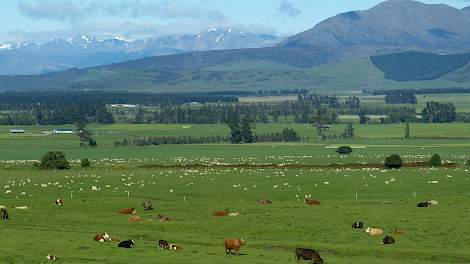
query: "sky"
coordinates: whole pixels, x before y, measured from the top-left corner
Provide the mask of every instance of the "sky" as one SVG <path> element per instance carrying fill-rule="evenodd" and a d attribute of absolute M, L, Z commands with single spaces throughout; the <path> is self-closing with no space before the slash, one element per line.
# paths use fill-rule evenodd
<path fill-rule="evenodd" d="M 320 22 L 339 13 L 355 10 L 362 10 L 369 9 L 383 0 L 0 0 L 0 43 L 19 42 L 42 42 L 55 38 L 69 38 L 79 34 L 93 35 L 98 38 L 121 37 L 119 38 L 134 39 L 171 35 L 190 34 L 198 33 L 213 27 L 226 28 L 230 27 L 253 33 L 263 33 L 286 36 L 301 32 L 311 28 Z M 435 4 L 440 3 L 460 8 L 470 5 L 470 0 L 422 0 L 422 2 Z"/>

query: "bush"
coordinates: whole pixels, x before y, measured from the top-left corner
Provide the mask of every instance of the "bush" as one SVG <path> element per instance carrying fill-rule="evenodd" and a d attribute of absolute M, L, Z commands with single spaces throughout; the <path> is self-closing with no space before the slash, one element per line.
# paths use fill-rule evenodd
<path fill-rule="evenodd" d="M 403 166 L 403 162 L 401 158 L 398 154 L 393 154 L 393 155 L 386 157 L 385 162 L 384 164 L 385 168 L 390 169 L 398 169 L 402 167 Z"/>
<path fill-rule="evenodd" d="M 429 162 L 429 165 L 432 166 L 441 166 L 442 164 L 442 160 L 440 156 L 441 155 L 435 154 L 431 157 L 431 158 Z"/>
<path fill-rule="evenodd" d="M 91 167 L 91 162 L 86 158 L 84 159 L 82 159 L 81 162 L 81 166 L 82 168 L 86 168 Z"/>
<path fill-rule="evenodd" d="M 52 151 L 47 153 L 42 157 L 40 165 L 40 168 L 45 169 L 69 169 L 70 165 L 63 152 L 59 151 Z"/>
<path fill-rule="evenodd" d="M 337 148 L 336 151 L 338 154 L 347 155 L 351 154 L 353 151 L 353 149 L 351 147 L 347 146 L 341 146 Z"/>

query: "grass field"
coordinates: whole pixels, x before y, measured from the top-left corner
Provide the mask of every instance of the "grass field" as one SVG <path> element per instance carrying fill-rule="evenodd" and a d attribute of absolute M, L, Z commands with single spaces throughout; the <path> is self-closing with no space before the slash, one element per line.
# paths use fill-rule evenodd
<path fill-rule="evenodd" d="M 316 141 L 313 126 L 289 125 L 303 136 L 313 136 L 309 144 L 290 144 L 286 143 L 241 145 L 218 144 L 210 145 L 183 145 L 125 148 L 115 148 L 112 142 L 134 136 L 197 135 L 223 135 L 229 131 L 222 125 L 123 125 L 91 126 L 99 143 L 98 148 L 79 148 L 77 135 L 44 135 L 42 131 L 51 131 L 53 127 L 28 126 L 25 135 L 9 135 L 7 126 L 0 126 L 0 204 L 8 208 L 12 220 L 0 222 L 2 245 L 0 249 L 1 263 L 47 263 L 46 255 L 50 253 L 59 257 L 59 263 L 293 263 L 295 247 L 316 248 L 327 263 L 397 263 L 470 263 L 467 245 L 470 229 L 466 219 L 470 212 L 469 167 L 462 164 L 469 158 L 469 124 L 411 125 L 412 139 L 403 140 L 403 125 L 375 125 L 355 126 L 357 138 L 351 141 Z M 378 163 L 391 153 L 400 153 L 405 161 L 427 161 L 433 153 L 440 153 L 444 159 L 459 163 L 456 168 L 410 168 L 392 171 L 379 169 L 346 167 L 340 169 L 314 168 L 306 165 L 325 165 L 333 163 Z M 37 170 L 28 160 L 37 160 L 48 150 L 62 150 L 73 162 L 72 170 L 64 171 Z M 381 227 L 389 235 L 396 229 L 404 230 L 404 235 L 395 235 L 396 244 L 389 246 L 380 245 L 382 237 L 370 237 L 363 231 L 351 230 L 351 224 L 360 219 L 367 226 Z M 118 248 L 115 242 L 100 244 L 92 240 L 94 234 L 106 232 L 120 239 L 135 239 L 136 247 L 129 250 Z M 225 255 L 223 245 L 223 238 L 244 238 L 247 242 L 240 257 Z M 126 216 L 118 215 L 117 210 L 134 206 L 144 221 L 130 224 Z M 164 239 L 183 247 L 181 251 L 161 251 L 156 244 L 157 239 Z M 336 145 L 353 145 L 354 153 L 344 158 L 334 152 Z M 241 214 L 235 217 L 213 218 L 212 211 L 226 209 Z M 286 125 L 259 125 L 256 132 L 278 131 Z M 430 199 L 438 200 L 441 204 L 430 208 L 416 208 L 416 204 Z M 93 168 L 82 170 L 76 159 L 92 158 Z M 302 202 L 306 196 L 322 201 L 319 207 L 309 207 Z M 155 210 L 145 213 L 140 204 L 145 200 L 152 200 Z M 176 220 L 162 223 L 158 221 L 157 214 L 169 215 Z M 273 206 L 258 206 L 256 199 L 272 199 Z M 173 165 L 198 164 L 204 166 L 160 168 L 160 164 Z M 57 198 L 64 199 L 64 207 L 55 207 L 52 202 Z M 281 168 L 255 166 L 267 163 L 284 164 Z M 341 131 L 345 126 L 333 126 L 332 131 Z M 28 206 L 27 210 L 14 209 L 15 206 Z M 224 163 L 239 164 L 225 167 Z M 100 190 L 91 191 L 94 185 Z"/>

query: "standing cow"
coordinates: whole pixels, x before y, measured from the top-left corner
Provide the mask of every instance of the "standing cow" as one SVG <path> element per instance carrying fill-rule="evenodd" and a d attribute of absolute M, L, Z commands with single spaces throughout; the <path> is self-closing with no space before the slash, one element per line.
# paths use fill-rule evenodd
<path fill-rule="evenodd" d="M 1 209 L 0 210 L 0 219 L 3 220 L 9 220 L 9 216 L 7 210 L 3 208 Z"/>
<path fill-rule="evenodd" d="M 297 263 L 301 263 L 301 260 L 311 260 L 312 264 L 323 264 L 323 260 L 318 252 L 318 251 L 311 249 L 297 248 L 295 253 L 296 255 Z"/>
<path fill-rule="evenodd" d="M 241 239 L 226 239 L 225 238 L 224 243 L 226 254 L 231 254 L 231 251 L 234 250 L 236 255 L 240 255 L 240 248 L 246 244 L 245 240 Z"/>
<path fill-rule="evenodd" d="M 144 210 L 148 211 L 153 209 L 152 202 L 150 201 L 144 201 L 142 205 L 143 205 L 144 209 Z"/>

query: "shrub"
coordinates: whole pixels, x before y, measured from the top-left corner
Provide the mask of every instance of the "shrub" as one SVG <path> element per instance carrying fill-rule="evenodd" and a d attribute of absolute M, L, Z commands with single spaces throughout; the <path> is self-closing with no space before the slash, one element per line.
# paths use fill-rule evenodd
<path fill-rule="evenodd" d="M 442 160 L 439 154 L 434 154 L 429 161 L 429 165 L 432 166 L 441 166 L 442 164 Z"/>
<path fill-rule="evenodd" d="M 91 162 L 86 158 L 85 158 L 81 160 L 81 166 L 82 168 L 86 168 L 91 167 Z"/>
<path fill-rule="evenodd" d="M 351 147 L 347 146 L 341 146 L 336 149 L 336 151 L 337 153 L 343 155 L 348 155 L 352 153 L 353 151 Z"/>
<path fill-rule="evenodd" d="M 401 158 L 398 154 L 393 154 L 393 155 L 386 157 L 384 165 L 387 169 L 398 169 L 402 167 L 403 166 L 403 162 Z"/>
<path fill-rule="evenodd" d="M 47 153 L 42 157 L 40 165 L 40 168 L 45 169 L 69 169 L 70 165 L 63 152 L 59 151 L 52 151 Z"/>

